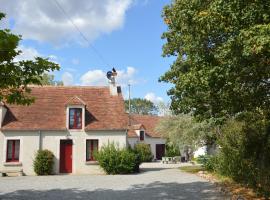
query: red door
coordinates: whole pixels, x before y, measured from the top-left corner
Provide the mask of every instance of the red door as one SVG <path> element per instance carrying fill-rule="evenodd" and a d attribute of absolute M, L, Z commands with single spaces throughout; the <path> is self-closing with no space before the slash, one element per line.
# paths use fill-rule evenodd
<path fill-rule="evenodd" d="M 163 156 L 164 158 L 165 152 L 165 144 L 156 144 L 156 158 L 157 160 L 161 160 L 162 158 Z"/>
<path fill-rule="evenodd" d="M 60 173 L 72 173 L 72 140 L 60 140 Z"/>

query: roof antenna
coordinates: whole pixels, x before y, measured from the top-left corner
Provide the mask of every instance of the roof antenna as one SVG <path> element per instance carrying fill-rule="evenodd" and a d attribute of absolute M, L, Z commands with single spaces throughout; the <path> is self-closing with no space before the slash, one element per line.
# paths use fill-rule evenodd
<path fill-rule="evenodd" d="M 130 92 L 130 86 L 132 85 L 128 84 L 129 90 L 129 116 L 128 114 L 129 118 L 129 126 L 131 126 L 131 105 Z"/>

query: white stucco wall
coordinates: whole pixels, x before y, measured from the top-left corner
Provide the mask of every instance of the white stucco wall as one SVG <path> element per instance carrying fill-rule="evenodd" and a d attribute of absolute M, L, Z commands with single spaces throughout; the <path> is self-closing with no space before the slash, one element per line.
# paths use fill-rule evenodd
<path fill-rule="evenodd" d="M 7 109 L 5 107 L 0 105 L 0 127 L 1 129 L 2 125 Z"/>
<path fill-rule="evenodd" d="M 35 154 L 39 147 L 39 137 L 37 133 L 35 132 L 27 132 L 21 131 L 23 132 L 12 132 L 4 133 L 0 132 L 0 170 L 16 170 L 23 169 L 24 174 L 34 174 L 33 169 L 33 161 L 35 157 Z M 20 141 L 20 147 L 19 162 L 15 163 L 8 163 L 6 162 L 7 144 L 7 140 L 13 140 L 15 139 L 19 139 Z"/>
<path fill-rule="evenodd" d="M 157 138 L 149 137 L 146 135 L 145 134 L 144 141 L 140 141 L 139 138 L 128 138 L 128 142 L 131 147 L 133 148 L 135 144 L 142 142 L 148 144 L 150 144 L 152 154 L 153 154 L 155 160 L 156 158 L 156 144 L 164 144 L 166 143 L 166 139 L 161 138 Z"/>
<path fill-rule="evenodd" d="M 195 152 L 194 150 L 193 156 L 194 154 L 194 158 L 196 158 L 202 155 L 206 155 L 207 153 L 207 146 L 205 146 L 198 148 Z"/>
<path fill-rule="evenodd" d="M 41 131 L 41 145 L 42 149 L 48 149 L 54 153 L 55 157 L 54 173 L 59 173 L 60 147 L 60 140 L 65 139 L 71 139 L 73 143 L 72 150 L 72 173 L 77 174 L 81 174 L 102 173 L 102 171 L 97 164 L 90 163 L 92 164 L 86 163 L 86 139 L 99 139 L 99 149 L 103 145 L 109 142 L 113 142 L 117 144 L 121 147 L 126 147 L 127 143 L 125 131 L 93 131 L 89 132 L 77 131 Z M 27 175 L 34 175 L 33 165 L 33 161 L 35 157 L 35 154 L 39 148 L 39 132 L 30 131 L 26 132 L 21 131 L 19 132 L 6 132 L 4 133 L 0 132 L 0 170 L 12 170 L 23 169 L 23 172 Z M 20 166 L 6 166 L 6 139 L 20 139 Z"/>

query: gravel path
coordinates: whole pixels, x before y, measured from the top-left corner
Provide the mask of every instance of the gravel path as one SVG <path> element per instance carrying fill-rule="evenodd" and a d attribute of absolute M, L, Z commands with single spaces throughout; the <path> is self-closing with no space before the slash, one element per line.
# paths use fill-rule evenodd
<path fill-rule="evenodd" d="M 149 164 L 144 164 L 142 167 L 143 173 L 132 175 L 64 175 L 37 177 L 33 176 L 17 177 L 0 177 L 0 199 L 21 199 L 25 200 L 66 199 L 81 199 L 103 199 L 101 200 L 126 199 L 130 200 L 137 199 L 186 199 L 197 200 L 206 199 L 204 200 L 230 199 L 221 196 L 220 194 L 212 184 L 197 176 L 181 172 L 177 169 L 178 165 L 165 165 L 153 163 Z"/>

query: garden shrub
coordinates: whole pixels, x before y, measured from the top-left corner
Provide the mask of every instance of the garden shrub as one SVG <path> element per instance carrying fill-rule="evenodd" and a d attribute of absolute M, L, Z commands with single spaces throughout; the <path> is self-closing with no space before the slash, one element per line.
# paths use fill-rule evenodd
<path fill-rule="evenodd" d="M 236 181 L 252 187 L 266 197 L 270 197 L 270 129 L 270 125 L 268 121 L 255 114 L 246 114 L 243 118 L 231 120 L 223 127 L 221 136 L 218 141 L 221 147 L 218 157 L 218 165 L 215 166 L 216 170 L 223 175 L 229 176 Z"/>
<path fill-rule="evenodd" d="M 36 156 L 34 162 L 34 170 L 37 175 L 51 175 L 53 173 L 54 157 L 53 153 L 51 151 L 47 150 L 39 150 L 36 154 Z"/>
<path fill-rule="evenodd" d="M 165 154 L 166 157 L 170 157 L 181 156 L 181 154 L 179 149 L 180 148 L 176 146 L 176 145 L 169 142 L 166 142 L 165 149 L 166 149 Z"/>
<path fill-rule="evenodd" d="M 125 148 L 120 148 L 116 145 L 114 143 L 110 143 L 107 145 L 102 146 L 100 150 L 95 154 L 96 158 L 99 163 L 99 164 L 104 170 L 107 174 L 127 174 L 137 172 L 139 171 L 139 167 L 140 163 L 139 155 L 136 155 L 136 153 L 129 149 Z"/>
<path fill-rule="evenodd" d="M 150 145 L 143 143 L 139 143 L 134 146 L 134 152 L 139 155 L 140 161 L 143 162 L 151 162 L 153 160 L 153 156 L 151 150 Z"/>
<path fill-rule="evenodd" d="M 217 165 L 218 161 L 218 157 L 215 155 L 201 155 L 197 158 L 197 162 L 203 166 L 205 170 L 209 171 L 211 172 L 216 170 Z"/>

